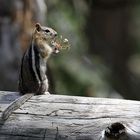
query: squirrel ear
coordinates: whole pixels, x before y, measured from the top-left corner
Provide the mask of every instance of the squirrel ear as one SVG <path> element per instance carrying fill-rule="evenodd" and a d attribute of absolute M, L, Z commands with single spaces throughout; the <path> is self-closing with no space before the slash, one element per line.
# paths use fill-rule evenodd
<path fill-rule="evenodd" d="M 36 23 L 36 25 L 35 26 L 37 31 L 40 31 L 41 30 L 41 26 L 40 23 Z"/>

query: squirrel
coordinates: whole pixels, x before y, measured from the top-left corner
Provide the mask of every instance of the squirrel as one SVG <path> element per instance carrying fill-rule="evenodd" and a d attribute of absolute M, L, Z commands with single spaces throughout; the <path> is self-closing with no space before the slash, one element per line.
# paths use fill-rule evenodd
<path fill-rule="evenodd" d="M 49 86 L 47 77 L 46 73 L 47 67 L 46 68 L 48 58 L 49 58 L 52 53 L 57 53 L 59 52 L 59 48 L 58 47 L 53 45 L 52 42 L 56 38 L 57 34 L 57 32 L 51 28 L 43 26 L 42 26 L 38 23 L 36 23 L 34 32 L 33 32 L 31 41 L 30 46 L 25 52 L 22 58 L 22 60 L 19 75 L 19 82 L 18 87 L 19 91 L 22 96 L 17 99 L 10 104 L 3 112 L 1 118 L 3 119 L 1 120 L 6 120 L 11 115 L 13 111 L 17 109 L 34 95 L 40 95 L 48 93 L 49 95 L 48 88 Z"/>

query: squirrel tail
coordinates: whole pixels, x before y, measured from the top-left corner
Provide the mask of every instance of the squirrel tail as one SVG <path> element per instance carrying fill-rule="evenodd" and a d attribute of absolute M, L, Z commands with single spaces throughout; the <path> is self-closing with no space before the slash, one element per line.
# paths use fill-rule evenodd
<path fill-rule="evenodd" d="M 13 111 L 19 108 L 20 108 L 21 104 L 22 105 L 34 95 L 33 93 L 28 93 L 26 94 L 25 94 L 14 101 L 5 109 L 2 113 L 1 119 L 4 121 L 8 119 L 8 118 L 12 113 Z"/>

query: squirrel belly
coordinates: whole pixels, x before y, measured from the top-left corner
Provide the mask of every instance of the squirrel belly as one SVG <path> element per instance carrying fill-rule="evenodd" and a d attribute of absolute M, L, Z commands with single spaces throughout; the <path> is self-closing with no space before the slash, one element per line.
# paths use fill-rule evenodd
<path fill-rule="evenodd" d="M 8 106 L 2 113 L 1 119 L 5 121 L 12 113 L 14 111 L 17 109 L 33 96 L 36 95 L 45 94 L 43 93 L 48 93 L 48 88 L 49 86 L 47 77 L 46 73 L 47 67 L 47 61 L 50 56 L 53 52 L 56 52 L 56 48 L 52 48 L 51 43 L 52 39 L 53 41 L 57 34 L 57 32 L 52 29 L 51 28 L 42 26 L 38 23 L 37 23 L 35 27 L 35 29 L 33 33 L 30 47 L 27 49 L 22 58 L 19 77 L 19 92 L 20 92 L 22 96 L 17 99 Z"/>

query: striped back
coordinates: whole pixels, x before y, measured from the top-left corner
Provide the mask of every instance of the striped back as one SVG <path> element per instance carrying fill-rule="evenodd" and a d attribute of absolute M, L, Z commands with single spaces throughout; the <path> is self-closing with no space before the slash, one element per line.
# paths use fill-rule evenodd
<path fill-rule="evenodd" d="M 38 48 L 35 43 L 32 43 L 23 56 L 22 60 L 20 73 L 19 78 L 19 90 L 22 94 L 29 93 L 42 94 L 46 91 L 48 90 L 48 85 L 45 85 L 48 83 L 44 82 L 47 80 L 46 71 L 46 61 L 43 61 L 41 60 L 42 58 L 39 53 Z M 42 68 L 44 68 L 42 71 L 41 66 L 41 65 L 45 66 Z M 43 62 L 43 64 L 41 63 Z"/>

